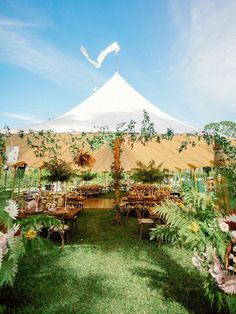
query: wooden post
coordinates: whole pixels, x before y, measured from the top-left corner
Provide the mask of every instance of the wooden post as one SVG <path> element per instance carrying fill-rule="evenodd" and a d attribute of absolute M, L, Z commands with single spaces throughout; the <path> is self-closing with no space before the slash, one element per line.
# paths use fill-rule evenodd
<path fill-rule="evenodd" d="M 106 193 L 107 191 L 107 173 L 108 172 L 104 171 L 104 176 L 105 188 Z"/>
<path fill-rule="evenodd" d="M 120 180 L 121 168 L 120 155 L 121 151 L 120 148 L 121 142 L 119 138 L 116 138 L 114 148 L 114 168 L 115 178 L 114 182 L 115 194 L 115 205 L 116 211 L 114 221 L 116 225 L 120 225 L 121 223 L 121 219 L 120 210 L 119 206 L 121 197 L 120 194 Z"/>
<path fill-rule="evenodd" d="M 120 201 L 120 173 L 121 169 L 120 156 L 120 139 L 118 138 L 116 138 L 115 143 L 114 160 L 114 164 L 115 180 L 114 184 L 115 192 L 115 205 L 119 205 Z"/>

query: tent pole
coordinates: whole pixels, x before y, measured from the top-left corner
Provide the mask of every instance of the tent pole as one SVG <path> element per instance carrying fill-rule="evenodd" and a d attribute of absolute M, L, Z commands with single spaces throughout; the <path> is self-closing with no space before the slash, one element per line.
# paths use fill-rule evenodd
<path fill-rule="evenodd" d="M 12 194 L 13 197 L 14 193 L 15 187 L 16 177 L 16 169 L 17 169 L 15 165 L 14 167 L 13 181 Z"/>
<path fill-rule="evenodd" d="M 194 177 L 194 181 L 195 191 L 198 192 L 197 181 L 197 175 L 196 168 L 194 168 L 193 171 Z"/>
<path fill-rule="evenodd" d="M 114 162 L 115 180 L 115 205 L 119 205 L 120 201 L 120 173 L 121 169 L 120 160 L 120 140 L 118 137 L 115 141 L 115 147 L 114 158 Z"/>
<path fill-rule="evenodd" d="M 119 72 L 118 65 L 118 53 L 116 53 L 116 72 L 118 73 Z"/>
<path fill-rule="evenodd" d="M 105 188 L 106 193 L 107 191 L 107 173 L 108 172 L 104 171 L 104 176 Z"/>

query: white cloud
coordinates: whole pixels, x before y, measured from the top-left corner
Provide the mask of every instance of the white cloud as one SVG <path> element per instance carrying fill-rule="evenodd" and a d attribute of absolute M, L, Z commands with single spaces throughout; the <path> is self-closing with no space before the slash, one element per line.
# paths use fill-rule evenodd
<path fill-rule="evenodd" d="M 22 26 L 30 26 L 30 23 L 28 23 L 11 20 L 6 19 L 5 22 L 0 20 L 0 63 L 10 64 L 22 68 L 35 74 L 43 78 L 51 81 L 61 86 L 69 89 L 78 91 L 79 89 L 87 92 L 91 90 L 91 86 L 101 83 L 104 79 L 101 75 L 85 63 L 85 64 L 78 59 L 70 56 L 62 52 L 50 44 L 32 35 L 32 32 L 27 32 L 27 29 Z M 78 58 L 81 56 L 78 50 Z M 17 25 L 22 27 L 12 27 Z"/>
<path fill-rule="evenodd" d="M 5 112 L 4 114 L 3 112 L 3 115 L 8 116 L 8 117 L 16 119 L 30 122 L 34 123 L 38 123 L 42 122 L 42 121 L 38 119 L 33 116 L 29 115 L 24 115 L 16 113 L 9 113 Z"/>
<path fill-rule="evenodd" d="M 0 26 L 11 27 L 45 27 L 47 26 L 39 23 L 26 22 L 14 19 L 4 18 L 5 17 L 0 17 Z"/>
<path fill-rule="evenodd" d="M 188 7 L 189 11 L 189 19 L 185 19 L 186 12 L 182 13 L 176 6 L 176 1 L 171 2 L 171 12 L 173 15 L 173 20 L 176 24 L 180 35 L 177 39 L 176 46 L 177 50 L 175 54 L 179 56 L 179 71 L 173 74 L 175 78 L 181 81 L 189 98 L 190 106 L 194 107 L 194 110 L 201 111 L 209 114 L 216 114 L 211 110 L 225 110 L 236 113 L 236 21 L 235 17 L 236 7 L 236 1 L 232 0 L 225 1 L 211 0 L 199 0 L 197 1 L 191 1 L 191 5 Z"/>

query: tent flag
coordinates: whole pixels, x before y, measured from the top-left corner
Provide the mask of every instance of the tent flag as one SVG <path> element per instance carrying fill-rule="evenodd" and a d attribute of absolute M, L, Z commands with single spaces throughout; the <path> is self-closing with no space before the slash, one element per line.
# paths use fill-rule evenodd
<path fill-rule="evenodd" d="M 114 52 L 116 53 L 116 56 L 120 50 L 120 48 L 116 41 L 112 43 L 112 44 L 105 49 L 98 55 L 97 60 L 98 61 L 95 61 L 90 58 L 88 53 L 86 49 L 82 46 L 81 45 L 80 49 L 83 55 L 87 58 L 89 62 L 93 64 L 96 68 L 100 68 L 102 64 L 102 63 L 109 53 Z"/>

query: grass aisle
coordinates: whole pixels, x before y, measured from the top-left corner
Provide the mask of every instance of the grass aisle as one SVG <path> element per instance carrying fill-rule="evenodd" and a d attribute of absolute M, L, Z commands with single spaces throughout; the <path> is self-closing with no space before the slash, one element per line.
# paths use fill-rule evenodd
<path fill-rule="evenodd" d="M 62 252 L 58 249 L 39 253 L 24 259 L 20 266 L 20 270 L 17 276 L 14 288 L 3 289 L 0 298 L 0 302 L 5 305 L 6 313 L 91 313 L 115 313 L 119 314 L 130 313 L 211 313 L 203 294 L 198 274 L 191 265 L 191 254 L 187 251 L 174 248 L 169 245 L 158 248 L 155 242 L 149 242 L 147 238 L 139 243 L 138 236 L 138 227 L 136 218 L 129 218 L 125 225 L 116 227 L 112 225 L 113 212 L 109 211 L 86 210 L 79 218 L 79 232 L 69 235 L 69 243 Z"/>

